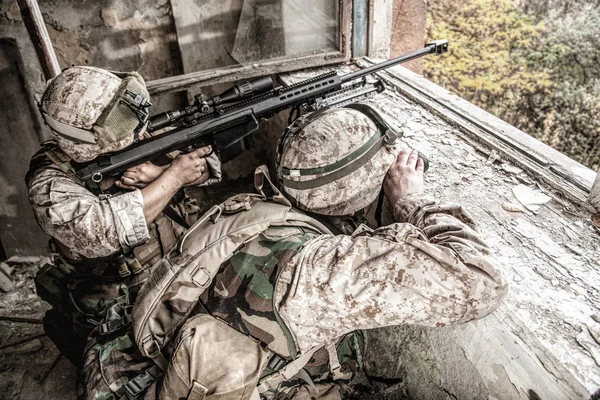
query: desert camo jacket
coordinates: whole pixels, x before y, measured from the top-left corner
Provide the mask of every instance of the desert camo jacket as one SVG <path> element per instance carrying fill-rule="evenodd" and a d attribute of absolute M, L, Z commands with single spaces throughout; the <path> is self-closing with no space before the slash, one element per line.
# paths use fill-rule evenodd
<path fill-rule="evenodd" d="M 149 232 L 143 212 L 143 201 L 140 189 L 107 198 L 101 199 L 76 181 L 67 173 L 52 165 L 47 165 L 37 170 L 29 180 L 29 196 L 36 219 L 45 232 L 56 239 L 64 246 L 64 250 L 71 250 L 70 258 L 76 260 L 84 258 L 98 258 L 105 257 L 121 251 L 127 251 L 144 243 L 149 239 Z"/>
<path fill-rule="evenodd" d="M 281 272 L 275 294 L 280 314 L 295 336 L 299 349 L 303 351 L 356 329 L 366 329 L 399 324 L 413 324 L 436 326 L 465 322 L 484 317 L 497 308 L 507 292 L 507 287 L 491 250 L 475 230 L 474 221 L 460 205 L 436 201 L 421 194 L 413 194 L 398 200 L 393 209 L 395 223 L 351 236 L 341 235 L 323 235 L 306 243 L 302 250 L 296 254 Z"/>

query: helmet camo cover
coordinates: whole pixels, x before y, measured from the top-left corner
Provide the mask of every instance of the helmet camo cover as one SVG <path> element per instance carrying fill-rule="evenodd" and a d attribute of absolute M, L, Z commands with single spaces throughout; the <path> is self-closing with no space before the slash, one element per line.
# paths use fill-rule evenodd
<path fill-rule="evenodd" d="M 277 168 L 278 178 L 283 191 L 297 208 L 320 214 L 337 216 L 348 215 L 364 208 L 375 200 L 380 192 L 383 180 L 389 168 L 396 158 L 397 150 L 393 144 L 398 135 L 385 122 L 375 109 L 365 104 L 354 104 L 343 108 L 320 110 L 302 116 L 287 128 L 279 143 Z"/>

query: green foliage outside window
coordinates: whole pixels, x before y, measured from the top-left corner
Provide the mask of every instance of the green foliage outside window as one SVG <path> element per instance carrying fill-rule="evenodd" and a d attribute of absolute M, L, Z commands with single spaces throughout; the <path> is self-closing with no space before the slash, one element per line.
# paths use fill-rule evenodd
<path fill-rule="evenodd" d="M 521 6 L 512 0 L 440 0 L 429 4 L 427 38 L 445 37 L 451 42 L 449 56 L 425 60 L 424 71 L 428 78 L 534 136 L 589 167 L 596 169 L 600 166 L 600 5 L 588 4 L 584 1 L 570 2 L 531 0 Z"/>

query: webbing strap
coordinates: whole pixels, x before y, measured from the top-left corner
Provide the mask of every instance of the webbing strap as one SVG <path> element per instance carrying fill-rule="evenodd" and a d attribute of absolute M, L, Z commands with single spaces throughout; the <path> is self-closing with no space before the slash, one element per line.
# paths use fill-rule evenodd
<path fill-rule="evenodd" d="M 99 334 L 102 336 L 108 335 L 114 333 L 118 331 L 122 328 L 131 324 L 132 318 L 131 314 L 128 310 L 124 310 L 126 314 L 121 318 L 116 320 L 112 320 L 98 325 L 99 330 Z"/>
<path fill-rule="evenodd" d="M 290 169 L 286 167 L 281 167 L 282 175 L 287 176 L 307 176 L 327 173 L 335 171 L 359 158 L 374 145 L 381 136 L 381 134 L 378 130 L 373 136 L 369 138 L 366 142 L 357 149 L 335 162 L 331 164 L 319 167 L 309 168 L 298 168 Z"/>
<path fill-rule="evenodd" d="M 335 341 L 326 346 L 327 351 L 329 356 L 329 364 L 331 373 L 334 380 L 343 379 L 348 379 L 353 375 L 350 373 L 343 373 L 341 370 L 341 365 L 339 361 L 337 350 L 337 345 Z"/>
<path fill-rule="evenodd" d="M 96 144 L 97 139 L 93 132 L 68 125 L 61 122 L 53 118 L 49 115 L 42 111 L 42 115 L 45 121 L 56 134 L 61 136 L 67 139 L 77 143 L 90 144 Z"/>
<path fill-rule="evenodd" d="M 281 383 L 294 377 L 310 360 L 316 351 L 324 346 L 316 346 L 305 353 L 288 364 L 278 371 L 260 380 L 257 390 L 259 394 L 265 393 L 271 389 L 276 389 Z"/>
<path fill-rule="evenodd" d="M 263 189 L 264 187 L 264 181 L 266 180 L 274 194 L 273 199 L 276 203 L 291 207 L 291 203 L 281 192 L 272 181 L 268 170 L 267 166 L 263 164 L 255 169 L 254 182 L 255 188 L 265 200 L 267 196 Z"/>
<path fill-rule="evenodd" d="M 141 346 L 144 353 L 155 362 L 155 363 L 161 370 L 166 371 L 168 365 L 168 361 L 161 351 L 160 347 L 156 341 L 150 337 L 146 337 Z"/>
<path fill-rule="evenodd" d="M 191 386 L 186 397 L 186 400 L 204 400 L 208 391 L 207 387 L 203 385 L 196 381 L 193 381 Z"/>
<path fill-rule="evenodd" d="M 158 366 L 154 365 L 132 379 L 130 380 L 117 391 L 117 393 L 122 392 L 118 400 L 136 400 L 141 398 L 146 391 L 162 374 L 162 372 Z"/>

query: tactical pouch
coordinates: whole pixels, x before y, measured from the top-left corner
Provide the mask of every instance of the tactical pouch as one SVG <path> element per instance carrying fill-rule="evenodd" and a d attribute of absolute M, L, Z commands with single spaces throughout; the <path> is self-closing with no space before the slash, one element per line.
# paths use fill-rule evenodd
<path fill-rule="evenodd" d="M 249 399 L 254 392 L 261 373 L 267 361 L 267 351 L 263 349 L 260 342 L 235 330 L 223 322 L 207 314 L 199 314 L 188 319 L 175 339 L 173 354 L 164 378 L 159 398 L 164 399 L 176 399 L 201 400 L 207 397 L 214 399 Z"/>
<path fill-rule="evenodd" d="M 66 288 L 67 288 L 70 278 L 70 273 L 66 271 L 58 266 L 50 264 L 44 264 L 37 273 L 34 280 L 38 296 L 55 308 L 59 309 L 69 302 Z"/>
<path fill-rule="evenodd" d="M 116 303 L 106 312 L 106 316 L 100 322 L 95 330 L 90 335 L 85 352 L 84 363 L 82 368 L 83 382 L 83 394 L 79 399 L 130 400 L 144 399 L 144 394 L 162 375 L 162 371 L 151 361 L 140 354 L 132 338 L 130 312 L 131 306 L 121 303 Z"/>

